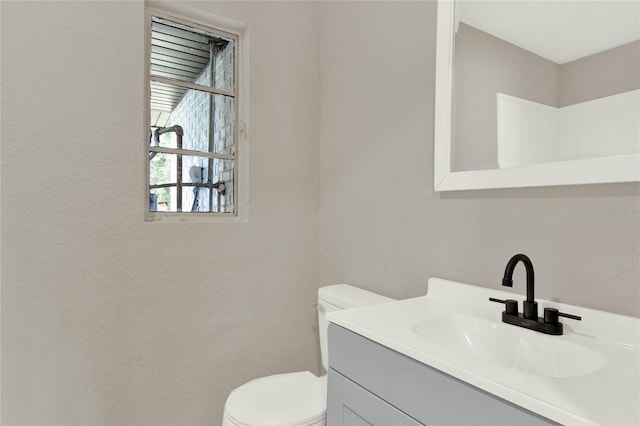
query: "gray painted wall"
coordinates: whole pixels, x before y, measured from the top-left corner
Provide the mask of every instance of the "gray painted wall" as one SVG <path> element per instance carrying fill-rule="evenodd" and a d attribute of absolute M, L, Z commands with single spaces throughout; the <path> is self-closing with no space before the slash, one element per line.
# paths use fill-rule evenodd
<path fill-rule="evenodd" d="M 2 307 L 2 425 L 216 425 L 221 421 L 224 402 L 230 390 L 255 377 L 298 370 L 318 371 L 319 359 L 316 324 L 317 256 L 317 196 L 319 189 L 319 3 L 193 2 L 194 12 L 203 21 L 210 12 L 246 23 L 250 28 L 250 158 L 250 206 L 248 223 L 144 223 L 143 216 L 145 193 L 144 2 L 2 2 Z"/>
<path fill-rule="evenodd" d="M 461 22 L 455 40 L 453 123 L 452 166 L 453 171 L 492 169 L 497 168 L 497 119 L 496 96 L 498 92 L 552 106 L 561 107 L 616 94 L 640 88 L 640 40 L 564 64 L 558 64 Z"/>
<path fill-rule="evenodd" d="M 640 88 L 640 41 L 635 41 L 621 46 L 564 64 L 560 66 L 560 86 L 559 103 L 560 107 L 629 91 Z"/>
<path fill-rule="evenodd" d="M 319 370 L 315 308 L 317 286 L 344 281 L 400 299 L 424 294 L 427 277 L 436 276 L 498 288 L 506 260 L 517 251 L 530 254 L 536 269 L 539 296 L 624 314 L 640 315 L 638 184 L 443 193 L 433 193 L 433 106 L 435 55 L 435 2 L 191 2 L 200 14 L 215 13 L 249 24 L 251 33 L 250 222 L 239 224 L 188 223 L 165 224 L 143 223 L 144 158 L 144 60 L 143 3 L 135 2 L 2 2 L 2 19 L 2 331 L 2 424 L 217 424 L 227 392 L 251 378 L 293 370 Z M 523 274 L 518 270 L 514 292 L 524 293 Z M 168 244 L 173 252 L 150 250 Z M 108 138 L 98 133 L 109 127 Z"/>
<path fill-rule="evenodd" d="M 530 255 L 536 271 L 536 293 L 540 297 L 628 315 L 640 316 L 640 187 L 637 183 L 443 193 L 433 193 L 433 137 L 436 5 L 432 2 L 327 2 L 323 8 L 322 35 L 322 116 L 320 222 L 320 283 L 348 282 L 394 297 L 424 295 L 427 277 L 441 277 L 498 289 L 509 257 L 520 252 Z M 518 266 L 513 292 L 524 295 L 524 271 Z"/>
<path fill-rule="evenodd" d="M 498 92 L 553 106 L 558 106 L 560 75 L 559 66 L 553 62 L 461 22 L 455 38 L 454 87 L 453 119 L 454 125 L 453 138 L 452 171 L 491 169 L 498 168 L 497 159 L 497 119 L 496 96 Z"/>

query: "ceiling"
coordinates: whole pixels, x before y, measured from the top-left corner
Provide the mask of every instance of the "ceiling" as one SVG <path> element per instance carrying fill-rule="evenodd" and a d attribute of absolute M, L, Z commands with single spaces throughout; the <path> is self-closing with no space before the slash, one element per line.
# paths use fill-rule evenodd
<path fill-rule="evenodd" d="M 565 0 L 509 1 L 457 0 L 456 5 L 456 18 L 467 24 L 548 59 L 559 64 L 563 64 L 640 39 L 640 0 L 619 1 L 607 0 Z"/>

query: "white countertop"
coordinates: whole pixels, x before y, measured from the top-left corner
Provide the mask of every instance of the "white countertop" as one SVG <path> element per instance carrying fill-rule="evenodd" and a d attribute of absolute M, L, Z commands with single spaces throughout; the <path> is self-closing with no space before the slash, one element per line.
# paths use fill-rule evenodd
<path fill-rule="evenodd" d="M 552 420 L 565 424 L 640 425 L 640 319 L 551 302 L 538 299 L 540 316 L 544 307 L 554 307 L 564 312 L 582 316 L 582 322 L 561 318 L 564 325 L 564 336 L 551 336 L 500 322 L 503 305 L 487 301 L 489 297 L 523 300 L 523 296 L 512 293 L 432 278 L 426 296 L 365 307 L 327 313 L 327 317 L 332 322 L 423 363 Z M 512 327 L 501 331 L 522 333 L 522 341 L 557 343 L 563 348 L 584 348 L 585 356 L 591 354 L 598 359 L 597 366 L 586 372 L 563 377 L 534 374 L 498 365 L 481 358 L 465 355 L 445 345 L 425 338 L 416 333 L 416 325 L 444 315 L 459 315 L 497 322 L 493 327 Z M 582 357 L 576 357 L 576 363 L 583 362 Z"/>

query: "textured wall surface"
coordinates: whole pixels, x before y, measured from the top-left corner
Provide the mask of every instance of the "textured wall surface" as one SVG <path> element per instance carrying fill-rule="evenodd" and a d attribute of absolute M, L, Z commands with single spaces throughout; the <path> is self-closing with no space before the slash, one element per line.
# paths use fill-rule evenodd
<path fill-rule="evenodd" d="M 322 18 L 322 116 L 320 222 L 320 256 L 321 282 L 345 281 L 397 298 L 424 294 L 427 277 L 441 277 L 499 289 L 507 259 L 520 251 L 530 256 L 535 266 L 537 296 L 628 315 L 640 316 L 640 195 L 638 184 L 625 184 L 433 193 L 433 114 L 436 5 L 429 2 L 326 2 Z M 524 270 L 517 267 L 513 292 L 524 294 Z"/>
<path fill-rule="evenodd" d="M 435 4 L 428 2 L 191 2 L 201 20 L 211 12 L 246 23 L 250 29 L 250 220 L 245 223 L 144 223 L 142 210 L 146 196 L 144 169 L 144 58 L 143 3 L 139 2 L 2 2 L 2 21 L 2 424 L 119 425 L 217 424 L 228 392 L 243 382 L 267 374 L 306 369 L 320 372 L 314 306 L 318 284 L 347 282 L 397 298 L 423 295 L 427 277 L 436 276 L 498 288 L 507 259 L 517 251 L 530 254 L 536 268 L 539 296 L 625 314 L 639 315 L 638 184 L 435 194 L 432 189 Z M 523 293 L 523 274 L 518 270 L 514 292 Z"/>
<path fill-rule="evenodd" d="M 317 239 L 317 199 L 319 179 L 319 5 L 311 3 L 193 2 L 198 18 L 204 21 L 210 12 L 248 24 L 251 33 L 250 74 L 250 207 L 248 223 L 144 223 L 145 182 L 144 15 L 144 2 L 2 2 L 2 424 L 114 425 L 217 425 L 227 393 L 250 378 L 294 370 L 320 371 L 316 339 Z"/>

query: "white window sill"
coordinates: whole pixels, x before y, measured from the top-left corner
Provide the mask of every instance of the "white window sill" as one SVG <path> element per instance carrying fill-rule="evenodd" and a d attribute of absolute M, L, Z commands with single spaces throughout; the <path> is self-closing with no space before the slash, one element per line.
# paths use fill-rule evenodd
<path fill-rule="evenodd" d="M 147 212 L 144 216 L 145 222 L 179 223 L 184 223 L 188 222 L 195 223 L 201 223 L 205 222 L 214 223 L 236 223 L 247 222 L 248 220 L 240 215 L 228 213 L 155 213 Z"/>

